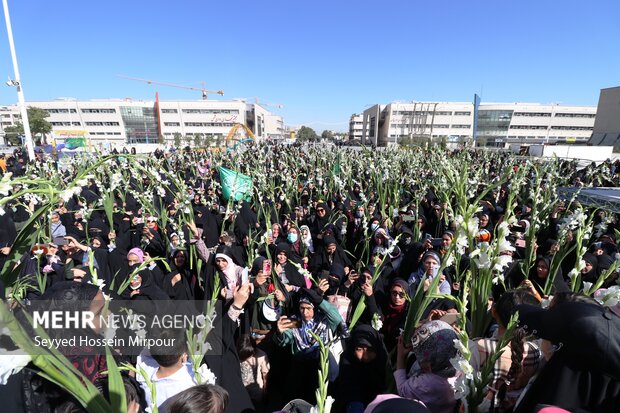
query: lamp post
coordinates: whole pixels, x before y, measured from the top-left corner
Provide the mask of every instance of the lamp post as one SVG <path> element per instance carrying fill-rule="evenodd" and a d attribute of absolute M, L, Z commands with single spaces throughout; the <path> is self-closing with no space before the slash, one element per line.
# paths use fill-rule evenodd
<path fill-rule="evenodd" d="M 16 79 L 7 81 L 7 85 L 16 87 L 17 91 L 19 105 L 24 129 L 25 141 L 29 158 L 32 162 L 35 159 L 34 146 L 31 134 L 28 117 L 23 90 L 21 83 L 15 49 L 8 6 L 8 0 L 3 0 L 3 5 L 11 55 Z"/>

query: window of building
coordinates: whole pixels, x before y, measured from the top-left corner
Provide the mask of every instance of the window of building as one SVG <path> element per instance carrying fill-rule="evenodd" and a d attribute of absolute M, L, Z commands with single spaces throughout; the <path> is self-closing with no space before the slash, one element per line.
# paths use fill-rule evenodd
<path fill-rule="evenodd" d="M 112 113 L 116 113 L 116 110 L 114 109 L 99 109 L 89 108 L 87 109 L 81 109 L 81 112 L 84 113 L 106 113 L 108 114 Z"/>
<path fill-rule="evenodd" d="M 468 129 L 472 127 L 470 125 L 462 124 L 455 124 L 451 126 L 453 127 L 451 128 L 460 129 Z"/>
<path fill-rule="evenodd" d="M 551 113 L 547 112 L 514 112 L 513 116 L 518 117 L 551 117 Z"/>
<path fill-rule="evenodd" d="M 592 131 L 593 127 L 572 126 L 551 126 L 552 131 L 553 130 L 564 130 L 583 131 Z"/>
<path fill-rule="evenodd" d="M 77 110 L 75 109 L 71 109 L 61 108 L 59 109 L 53 108 L 51 109 L 45 109 L 48 113 L 52 114 L 53 113 L 77 113 Z"/>
<path fill-rule="evenodd" d="M 455 111 L 454 114 L 454 116 L 470 116 L 471 114 L 471 112 L 469 111 Z"/>
<path fill-rule="evenodd" d="M 452 114 L 452 112 L 450 111 L 436 111 L 435 114 L 437 116 L 451 116 Z"/>
<path fill-rule="evenodd" d="M 180 126 L 180 123 L 178 122 L 164 122 L 164 125 L 167 126 Z"/>
<path fill-rule="evenodd" d="M 546 130 L 547 128 L 547 126 L 535 125 L 512 125 L 511 124 L 510 129 L 523 129 L 542 130 Z"/>
<path fill-rule="evenodd" d="M 48 122 L 53 126 L 81 126 L 81 123 L 79 122 L 59 122 L 55 121 L 57 122 Z"/>
<path fill-rule="evenodd" d="M 573 113 L 557 113 L 553 116 L 558 117 L 577 118 L 595 118 L 596 114 Z"/>
<path fill-rule="evenodd" d="M 178 113 L 178 110 L 176 109 L 161 109 L 161 113 Z"/>

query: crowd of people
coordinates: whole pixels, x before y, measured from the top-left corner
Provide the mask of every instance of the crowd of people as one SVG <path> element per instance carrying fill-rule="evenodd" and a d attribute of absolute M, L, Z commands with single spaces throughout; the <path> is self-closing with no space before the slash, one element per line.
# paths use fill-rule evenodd
<path fill-rule="evenodd" d="M 147 376 L 123 372 L 128 412 L 140 412 L 157 405 L 159 412 L 240 412 L 305 411 L 326 401 L 316 396 L 320 381 L 326 381 L 332 413 L 493 411 L 498 412 L 620 412 L 620 314 L 617 264 L 620 223 L 615 214 L 559 197 L 558 186 L 619 186 L 620 163 L 609 161 L 579 169 L 574 161 L 530 161 L 507 154 L 467 151 L 343 150 L 261 145 L 242 152 L 213 154 L 190 151 L 157 151 L 149 157 L 113 153 L 62 164 L 40 156 L 31 163 L 20 152 L 0 161 L 0 207 L 0 293 L 13 313 L 38 300 L 48 300 L 62 310 L 93 311 L 109 299 L 158 303 L 215 300 L 221 305 L 220 353 L 205 353 L 203 361 L 214 377 L 208 385 L 197 379 L 183 331 L 149 331 L 161 338 L 178 337 L 176 348 L 161 355 L 157 348 L 145 348 L 136 358 L 113 348 L 114 360 L 141 368 Z M 33 362 L 0 376 L 2 399 L 10 411 L 88 412 L 72 393 L 40 373 L 41 368 Z M 488 320 L 482 327 L 467 306 L 475 278 L 486 268 L 481 257 L 492 243 L 502 244 L 491 290 L 483 292 Z M 106 353 L 82 351 L 67 356 L 79 373 L 109 397 Z M 467 406 L 468 397 L 458 393 L 458 382 L 482 372 L 492 362 L 491 379 L 483 386 L 481 406 Z M 218 167 L 232 168 L 253 178 L 253 191 L 226 198 Z M 410 338 L 405 332 L 421 296 L 428 297 Z M 462 332 L 469 335 L 467 352 L 456 345 Z M 471 371 L 454 361 L 466 354 Z M 474 202 L 473 216 L 460 215 Z M 499 347 L 504 335 L 510 335 L 506 347 Z M 329 349 L 325 363 L 322 343 Z M 518 313 L 518 327 L 510 324 Z"/>

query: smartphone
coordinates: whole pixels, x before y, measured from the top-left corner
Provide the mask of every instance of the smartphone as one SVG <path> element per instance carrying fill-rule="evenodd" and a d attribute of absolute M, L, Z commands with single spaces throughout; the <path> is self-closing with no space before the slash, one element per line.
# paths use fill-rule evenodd
<path fill-rule="evenodd" d="M 448 313 L 446 314 L 439 319 L 451 325 L 455 324 L 458 321 L 459 315 L 458 313 Z"/>
<path fill-rule="evenodd" d="M 136 220 L 136 224 L 144 224 L 144 218 L 140 217 L 142 218 L 137 218 Z"/>
<path fill-rule="evenodd" d="M 411 222 L 416 220 L 416 217 L 414 216 L 408 215 L 404 215 L 403 217 L 403 221 L 406 222 Z"/>
<path fill-rule="evenodd" d="M 271 260 L 267 259 L 263 261 L 262 268 L 262 272 L 264 276 L 268 276 L 271 274 L 272 270 L 272 265 Z"/>
<path fill-rule="evenodd" d="M 522 239 L 519 239 L 515 241 L 515 246 L 518 248 L 526 248 L 526 240 Z"/>
<path fill-rule="evenodd" d="M 320 279 L 324 279 L 329 280 L 329 276 L 330 274 L 328 270 L 325 270 L 321 271 Z"/>
<path fill-rule="evenodd" d="M 442 244 L 443 239 L 441 238 L 433 238 L 430 240 L 431 242 L 432 247 L 437 248 L 441 246 Z"/>

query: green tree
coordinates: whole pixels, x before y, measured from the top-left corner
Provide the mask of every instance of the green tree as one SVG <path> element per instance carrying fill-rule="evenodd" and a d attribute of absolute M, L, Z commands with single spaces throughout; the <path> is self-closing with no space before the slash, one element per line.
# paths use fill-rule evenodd
<path fill-rule="evenodd" d="M 194 146 L 197 148 L 202 146 L 203 144 L 203 135 L 199 133 L 195 133 L 197 134 L 194 134 Z"/>
<path fill-rule="evenodd" d="M 182 137 L 181 133 L 176 132 L 176 133 L 173 134 L 174 145 L 176 149 L 181 147 L 181 141 Z"/>
<path fill-rule="evenodd" d="M 28 107 L 27 111 L 28 115 L 29 123 L 31 131 L 33 138 L 38 138 L 38 144 L 45 143 L 45 139 L 46 135 L 52 131 L 52 125 L 46 120 L 50 115 L 46 110 L 34 107 Z"/>
<path fill-rule="evenodd" d="M 190 146 L 192 141 L 193 136 L 189 134 L 186 134 L 184 138 L 185 144 L 186 146 Z"/>
<path fill-rule="evenodd" d="M 50 115 L 46 110 L 34 107 L 28 107 L 27 111 L 30 129 L 35 145 L 40 145 L 45 142 L 45 136 L 52 131 L 52 125 L 46 120 Z M 24 135 L 24 130 L 23 123 L 19 122 L 14 126 L 5 128 L 5 132 L 7 141 L 15 145 L 19 145 L 21 143 L 18 137 L 20 135 Z"/>
<path fill-rule="evenodd" d="M 299 130 L 296 135 L 296 139 L 300 141 L 301 142 L 305 142 L 315 140 L 317 139 L 317 135 L 315 131 L 311 128 L 304 126 L 302 126 Z"/>
<path fill-rule="evenodd" d="M 216 147 L 218 147 L 218 148 L 222 146 L 222 142 L 223 138 L 221 134 L 218 134 L 216 137 Z"/>
<path fill-rule="evenodd" d="M 164 138 L 163 134 L 159 134 L 158 139 L 158 144 L 163 145 L 165 144 L 165 136 Z"/>
<path fill-rule="evenodd" d="M 328 130 L 324 130 L 321 135 L 321 139 L 324 140 L 333 140 L 334 136 L 333 132 Z"/>
<path fill-rule="evenodd" d="M 20 140 L 19 136 L 24 134 L 23 126 L 21 123 L 17 123 L 15 126 L 11 126 L 4 128 L 5 135 L 5 139 L 7 144 L 17 146 L 21 144 L 21 140 Z"/>
<path fill-rule="evenodd" d="M 214 140 L 212 135 L 210 134 L 208 135 L 206 135 L 204 139 L 204 145 L 207 147 L 211 147 L 213 143 Z"/>

